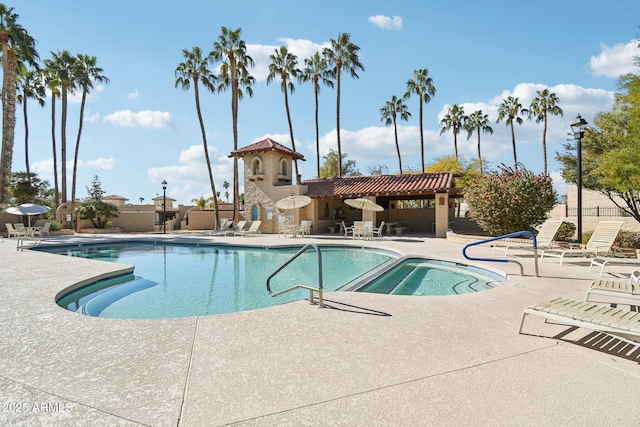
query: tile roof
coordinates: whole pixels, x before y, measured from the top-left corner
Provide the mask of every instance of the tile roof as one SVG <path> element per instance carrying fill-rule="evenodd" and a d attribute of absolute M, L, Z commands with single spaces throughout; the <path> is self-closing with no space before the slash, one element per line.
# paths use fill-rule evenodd
<path fill-rule="evenodd" d="M 229 157 L 242 157 L 249 154 L 272 151 L 276 151 L 289 156 L 295 159 L 305 160 L 303 155 L 294 151 L 287 147 L 274 141 L 269 138 L 267 138 L 252 144 L 235 150 L 230 153 Z"/>
<path fill-rule="evenodd" d="M 439 173 L 404 174 L 388 175 L 381 175 L 305 180 L 301 184 L 309 186 L 306 195 L 313 198 L 332 197 L 350 198 L 354 197 L 373 196 L 383 197 L 388 196 L 413 196 L 438 192 L 448 192 L 455 188 L 454 176 L 453 172 L 443 172 Z"/>

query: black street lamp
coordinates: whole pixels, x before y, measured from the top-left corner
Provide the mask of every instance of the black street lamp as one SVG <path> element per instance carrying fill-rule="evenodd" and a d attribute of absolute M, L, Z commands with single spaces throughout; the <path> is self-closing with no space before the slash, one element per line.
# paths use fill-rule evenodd
<path fill-rule="evenodd" d="M 166 180 L 163 180 L 161 184 L 162 184 L 163 192 L 163 234 L 166 234 L 166 192 L 167 184 Z"/>
<path fill-rule="evenodd" d="M 584 135 L 588 122 L 578 114 L 575 123 L 570 125 L 572 129 L 574 138 L 577 142 L 577 233 L 578 243 L 582 243 L 582 158 L 581 141 Z"/>

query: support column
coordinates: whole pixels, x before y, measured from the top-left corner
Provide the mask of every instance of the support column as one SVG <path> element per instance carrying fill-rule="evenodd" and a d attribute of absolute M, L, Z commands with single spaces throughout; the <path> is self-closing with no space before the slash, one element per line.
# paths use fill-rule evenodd
<path fill-rule="evenodd" d="M 449 197 L 448 193 L 437 193 L 436 196 L 435 223 L 435 237 L 442 238 L 446 238 L 446 231 L 448 227 L 449 221 Z"/>

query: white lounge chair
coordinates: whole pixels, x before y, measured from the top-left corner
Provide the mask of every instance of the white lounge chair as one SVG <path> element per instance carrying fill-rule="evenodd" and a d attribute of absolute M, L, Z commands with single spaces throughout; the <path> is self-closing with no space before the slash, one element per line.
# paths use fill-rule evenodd
<path fill-rule="evenodd" d="M 232 225 L 233 223 L 232 221 L 228 219 L 224 219 L 219 230 L 213 230 L 209 232 L 209 236 L 222 236 L 220 235 L 226 236 L 228 232 L 229 233 L 233 233 Z"/>
<path fill-rule="evenodd" d="M 303 236 L 302 237 L 306 236 L 310 236 L 311 230 L 312 221 L 306 220 L 302 220 L 298 229 L 298 233 Z"/>
<path fill-rule="evenodd" d="M 565 256 L 596 256 L 605 253 L 611 252 L 613 244 L 622 226 L 623 221 L 600 221 L 597 226 L 585 247 L 567 248 L 558 247 L 543 250 L 540 260 L 541 262 L 545 256 L 550 257 L 555 257 L 560 258 L 561 265 Z"/>
<path fill-rule="evenodd" d="M 27 236 L 26 235 L 26 231 L 22 232 L 18 231 L 11 223 L 7 223 L 5 224 L 7 231 L 7 238 Z"/>
<path fill-rule="evenodd" d="M 249 229 L 245 230 L 244 229 L 239 231 L 234 232 L 234 236 L 239 235 L 243 236 L 261 234 L 261 232 L 259 229 L 260 226 L 262 221 L 258 220 L 257 221 L 253 221 Z"/>
<path fill-rule="evenodd" d="M 536 237 L 537 249 L 548 249 L 554 247 L 552 243 L 557 232 L 563 221 L 555 220 L 547 220 L 542 225 Z M 497 250 L 503 250 L 506 257 L 509 249 L 533 249 L 533 241 L 530 243 L 520 243 L 501 241 L 492 245 L 492 255 Z"/>
<path fill-rule="evenodd" d="M 593 303 L 581 302 L 563 298 L 557 298 L 546 302 L 524 308 L 518 333 L 522 333 L 524 320 L 527 315 L 535 315 L 551 321 L 570 326 L 574 326 L 608 334 L 622 340 L 636 345 L 640 344 L 640 313 L 615 308 L 608 306 Z"/>
<path fill-rule="evenodd" d="M 49 235 L 49 234 L 51 223 L 47 222 L 48 223 L 45 223 L 43 227 L 39 229 L 34 229 L 32 233 L 33 235 L 41 238 L 42 237 L 46 234 L 48 237 Z"/>
<path fill-rule="evenodd" d="M 385 221 L 382 221 L 379 226 L 380 227 L 373 227 L 371 231 L 371 237 L 373 238 L 382 239 L 383 232 L 385 224 Z"/>
<path fill-rule="evenodd" d="M 344 237 L 347 238 L 349 234 L 352 236 L 353 236 L 354 226 L 346 226 L 345 222 L 343 221 L 341 221 L 343 232 L 344 230 Z"/>
<path fill-rule="evenodd" d="M 615 304 L 618 299 L 628 300 L 634 305 L 640 305 L 640 288 L 639 284 L 640 274 L 640 270 L 636 270 L 631 273 L 630 279 L 626 282 L 607 280 L 596 280 L 591 283 L 584 298 L 584 302 L 607 302 Z M 593 295 L 598 299 L 592 299 Z"/>

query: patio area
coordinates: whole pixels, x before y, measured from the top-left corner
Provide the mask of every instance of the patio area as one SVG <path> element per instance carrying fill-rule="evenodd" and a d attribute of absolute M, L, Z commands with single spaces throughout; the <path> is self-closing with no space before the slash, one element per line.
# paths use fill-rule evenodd
<path fill-rule="evenodd" d="M 526 273 L 522 277 L 516 264 L 483 264 L 509 273 L 508 282 L 491 290 L 471 294 L 431 297 L 335 292 L 325 294 L 325 310 L 301 301 L 259 310 L 220 315 L 161 320 L 92 318 L 69 312 L 55 305 L 55 296 L 68 286 L 130 268 L 122 265 L 16 249 L 15 240 L 0 241 L 0 323 L 0 384 L 1 396 L 0 425 L 174 426 L 355 425 L 637 425 L 640 414 L 636 393 L 640 390 L 640 349 L 600 335 L 527 317 L 524 334 L 517 334 L 521 316 L 526 306 L 559 296 L 582 300 L 591 280 L 599 278 L 599 271 L 589 272 L 589 259 L 568 262 L 546 261 L 540 265 L 540 277 L 535 277 L 531 253 L 514 250 Z M 302 244 L 309 242 L 382 247 L 408 254 L 463 262 L 462 245 L 415 233 L 354 242 L 339 235 L 323 235 L 286 240 L 270 234 L 247 237 L 208 237 L 205 232 L 161 235 L 143 234 L 58 236 L 44 239 L 43 244 L 95 242 L 135 238 L 179 242 L 212 242 L 258 245 Z M 603 277 L 624 280 L 634 267 L 624 265 L 608 267 Z M 469 250 L 471 255 L 491 257 L 491 248 L 482 246 Z"/>

